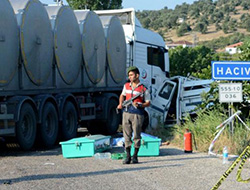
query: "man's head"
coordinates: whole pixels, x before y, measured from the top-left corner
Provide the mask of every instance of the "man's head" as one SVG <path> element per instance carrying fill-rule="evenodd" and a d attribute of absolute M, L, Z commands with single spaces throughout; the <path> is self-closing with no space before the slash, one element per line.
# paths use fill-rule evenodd
<path fill-rule="evenodd" d="M 127 71 L 128 77 L 131 82 L 138 82 L 139 81 L 139 77 L 140 73 L 138 68 L 136 66 L 132 66 L 130 67 L 129 67 Z"/>
<path fill-rule="evenodd" d="M 129 74 L 129 72 L 134 72 L 136 74 L 140 74 L 139 69 L 135 66 L 130 66 L 127 71 L 128 76 Z"/>

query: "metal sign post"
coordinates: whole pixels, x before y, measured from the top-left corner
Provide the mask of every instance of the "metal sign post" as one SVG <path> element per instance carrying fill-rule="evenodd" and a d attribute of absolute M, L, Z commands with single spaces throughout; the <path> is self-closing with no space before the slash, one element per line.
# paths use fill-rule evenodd
<path fill-rule="evenodd" d="M 215 80 L 230 80 L 228 81 L 237 80 L 250 80 L 250 62 L 242 61 L 212 61 L 212 79 Z M 222 84 L 220 87 L 220 102 L 228 102 L 229 104 L 229 117 L 233 114 L 232 105 L 233 107 L 233 102 L 242 102 L 242 84 L 241 84 L 237 86 L 233 86 L 237 83 L 231 83 L 231 85 L 229 84 Z M 233 125 L 234 124 L 230 123 L 230 128 L 233 135 Z"/>
<path fill-rule="evenodd" d="M 232 108 L 233 106 L 233 102 L 241 102 L 243 101 L 242 96 L 242 83 L 220 83 L 219 86 L 219 101 L 222 103 L 228 103 L 229 111 L 229 116 L 230 118 L 233 114 L 233 110 Z M 233 134 L 234 129 L 233 128 L 233 122 L 232 120 L 229 124 L 231 133 Z"/>
<path fill-rule="evenodd" d="M 230 132 L 231 130 L 231 134 L 233 137 L 234 129 L 234 125 L 233 127 L 234 123 L 233 124 L 234 120 L 232 120 L 229 124 Z M 233 115 L 233 103 L 232 101 L 229 105 L 229 117 Z"/>
<path fill-rule="evenodd" d="M 212 79 L 215 80 L 230 80 L 228 81 L 237 80 L 250 80 L 250 62 L 238 61 L 212 61 Z M 242 102 L 242 84 L 240 83 L 234 83 L 230 83 L 220 84 L 219 89 L 219 95 L 220 102 L 227 102 L 229 105 L 229 117 L 234 114 L 233 113 L 233 109 L 232 111 L 233 103 L 234 102 Z M 230 129 L 233 135 L 233 125 L 234 124 L 230 123 Z"/>
<path fill-rule="evenodd" d="M 212 63 L 212 79 L 215 80 L 250 80 L 250 62 L 230 61 L 215 61 L 213 62 Z M 229 87 L 225 87 L 222 91 L 220 97 L 220 101 L 223 102 L 228 102 L 229 104 L 229 118 L 233 113 L 233 109 L 232 111 L 233 103 L 234 102 L 242 102 L 242 92 L 241 93 L 238 91 L 241 87 L 241 92 L 242 91 L 242 86 L 237 88 L 233 87 L 232 89 Z M 230 123 L 230 129 L 233 135 L 233 125 L 234 124 Z"/>

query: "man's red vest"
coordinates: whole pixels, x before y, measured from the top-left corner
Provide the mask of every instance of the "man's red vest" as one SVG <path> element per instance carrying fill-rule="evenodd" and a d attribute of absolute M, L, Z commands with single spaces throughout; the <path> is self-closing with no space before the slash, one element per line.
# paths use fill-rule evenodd
<path fill-rule="evenodd" d="M 128 100 L 132 98 L 134 96 L 140 93 L 144 93 L 146 90 L 145 86 L 142 84 L 141 84 L 138 86 L 133 90 L 132 89 L 132 85 L 131 87 L 129 82 L 125 84 L 126 94 L 126 100 Z M 143 103 L 143 96 L 144 95 L 140 96 L 133 100 L 133 102 L 136 102 Z"/>

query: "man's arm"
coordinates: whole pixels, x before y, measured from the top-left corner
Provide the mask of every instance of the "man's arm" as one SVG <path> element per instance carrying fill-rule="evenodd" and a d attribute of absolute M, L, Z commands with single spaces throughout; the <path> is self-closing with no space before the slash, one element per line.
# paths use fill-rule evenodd
<path fill-rule="evenodd" d="M 122 109 L 122 105 L 124 101 L 124 95 L 122 93 L 119 98 L 119 106 L 118 104 L 117 109 Z"/>
<path fill-rule="evenodd" d="M 119 98 L 119 103 L 117 107 L 117 109 L 122 109 L 122 105 L 124 101 L 126 95 L 126 91 L 125 84 L 122 91 L 122 92 Z"/>
<path fill-rule="evenodd" d="M 151 106 L 150 105 L 150 101 L 147 101 L 141 104 L 137 102 L 133 103 L 135 107 L 136 106 L 138 108 L 143 108 Z"/>
<path fill-rule="evenodd" d="M 151 106 L 150 105 L 150 95 L 148 90 L 146 90 L 144 94 L 144 98 L 145 102 L 141 104 L 135 103 L 133 104 L 138 108 L 143 108 Z"/>

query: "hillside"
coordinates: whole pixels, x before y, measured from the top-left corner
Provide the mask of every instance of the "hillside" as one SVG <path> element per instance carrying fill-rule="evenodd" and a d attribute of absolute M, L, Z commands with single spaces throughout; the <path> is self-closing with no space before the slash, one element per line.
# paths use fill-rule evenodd
<path fill-rule="evenodd" d="M 222 29 L 217 31 L 216 28 L 215 24 L 211 24 L 207 26 L 207 30 L 205 34 L 202 34 L 201 32 L 193 30 L 189 32 L 184 33 L 183 36 L 177 36 L 177 34 L 176 29 L 169 30 L 168 32 L 164 33 L 164 39 L 169 40 L 167 39 L 174 41 L 184 40 L 188 41 L 193 42 L 195 37 L 198 42 L 207 41 L 208 41 L 221 37 L 225 37 L 237 32 L 242 33 L 246 35 L 250 35 L 250 31 L 249 33 L 245 28 L 236 27 L 236 30 L 231 32 L 225 33 Z M 246 10 L 243 10 L 242 7 L 237 7 L 238 13 L 237 15 L 230 15 L 231 17 L 232 18 L 237 20 L 237 24 L 238 22 L 239 24 L 241 15 L 246 14 L 250 11 Z M 190 22 L 195 24 L 198 21 L 196 20 L 187 20 L 188 23 L 191 23 Z M 159 32 L 160 30 L 156 31 Z"/>
<path fill-rule="evenodd" d="M 145 11 L 137 12 L 136 14 L 138 18 L 141 22 L 143 26 L 150 29 L 158 32 L 164 37 L 165 41 L 174 41 L 185 40 L 194 43 L 198 44 L 203 42 L 217 39 L 223 37 L 231 36 L 236 33 L 243 34 L 243 38 L 246 36 L 250 36 L 250 0 L 220 0 L 216 1 L 208 0 L 199 0 L 190 5 L 185 3 L 181 5 L 176 6 L 174 10 L 166 8 L 158 11 Z M 237 42 L 245 39 L 237 39 L 232 42 Z"/>

